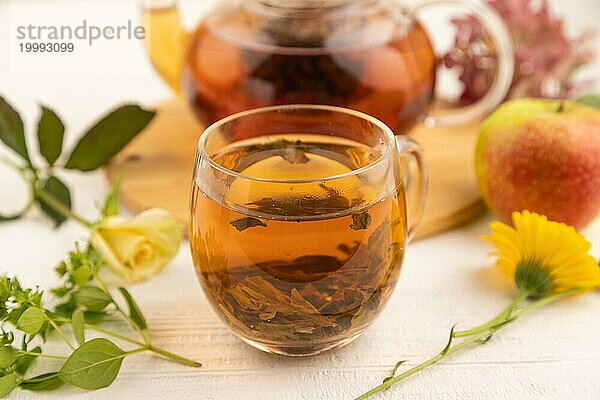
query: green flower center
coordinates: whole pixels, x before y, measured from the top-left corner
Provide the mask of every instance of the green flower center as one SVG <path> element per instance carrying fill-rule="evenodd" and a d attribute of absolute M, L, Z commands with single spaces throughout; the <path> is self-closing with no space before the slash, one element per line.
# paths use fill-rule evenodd
<path fill-rule="evenodd" d="M 518 288 L 529 293 L 529 297 L 534 299 L 544 297 L 550 293 L 554 286 L 552 278 L 547 269 L 543 268 L 541 262 L 531 259 L 529 260 L 523 260 L 518 263 L 515 273 L 515 281 Z"/>

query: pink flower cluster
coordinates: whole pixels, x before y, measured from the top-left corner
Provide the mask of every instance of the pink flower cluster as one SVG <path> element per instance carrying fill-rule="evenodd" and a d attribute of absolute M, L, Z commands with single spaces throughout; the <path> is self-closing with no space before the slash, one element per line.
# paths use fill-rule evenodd
<path fill-rule="evenodd" d="M 562 19 L 551 14 L 547 0 L 536 1 L 528 0 L 486 0 L 502 17 L 510 31 L 515 51 L 516 66 L 515 73 L 508 98 L 533 97 L 567 98 L 581 83 L 574 83 L 573 73 L 581 66 L 591 61 L 594 56 L 590 46 L 596 32 L 588 31 L 573 39 L 567 37 Z M 486 93 L 494 78 L 496 59 L 494 48 L 489 36 L 474 17 L 454 18 L 452 22 L 457 28 L 455 48 L 443 57 L 443 64 L 449 68 L 457 68 L 460 73 L 460 80 L 464 86 L 459 102 L 463 104 L 469 104 L 479 99 Z"/>

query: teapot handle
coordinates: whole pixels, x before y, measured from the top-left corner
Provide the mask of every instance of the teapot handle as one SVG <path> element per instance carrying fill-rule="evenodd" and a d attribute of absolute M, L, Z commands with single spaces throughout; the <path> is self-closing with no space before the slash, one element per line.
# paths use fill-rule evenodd
<path fill-rule="evenodd" d="M 465 9 L 476 17 L 482 24 L 490 36 L 497 55 L 497 64 L 495 76 L 491 86 L 486 95 L 476 102 L 467 106 L 450 110 L 437 111 L 424 117 L 423 123 L 428 127 L 440 127 L 461 125 L 485 116 L 504 100 L 512 83 L 515 65 L 514 53 L 512 43 L 508 29 L 500 17 L 493 9 L 479 1 L 451 0 L 422 0 L 410 9 L 413 15 L 424 8 L 441 5 L 455 5 Z"/>

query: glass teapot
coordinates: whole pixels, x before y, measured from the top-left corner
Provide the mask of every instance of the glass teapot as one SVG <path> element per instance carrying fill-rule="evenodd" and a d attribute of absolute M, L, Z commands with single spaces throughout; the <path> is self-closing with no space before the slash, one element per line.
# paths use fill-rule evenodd
<path fill-rule="evenodd" d="M 514 68 L 513 52 L 509 35 L 502 21 L 492 10 L 481 3 L 456 0 L 425 0 L 410 8 L 399 5 L 396 1 L 374 0 L 222 0 L 202 21 L 193 33 L 187 33 L 181 25 L 176 0 L 143 0 L 143 18 L 148 34 L 147 44 L 153 63 L 164 79 L 175 91 L 185 96 L 202 123 L 209 124 L 239 111 L 270 105 L 307 103 L 342 106 L 370 114 L 386 123 L 397 134 L 406 134 L 417 121 L 422 121 L 428 126 L 444 126 L 464 123 L 487 114 L 504 98 L 511 82 Z M 460 6 L 479 18 L 491 36 L 498 60 L 494 83 L 488 93 L 478 102 L 463 108 L 431 114 L 429 108 L 433 98 L 438 63 L 429 36 L 414 15 L 422 8 L 442 4 L 452 4 Z"/>

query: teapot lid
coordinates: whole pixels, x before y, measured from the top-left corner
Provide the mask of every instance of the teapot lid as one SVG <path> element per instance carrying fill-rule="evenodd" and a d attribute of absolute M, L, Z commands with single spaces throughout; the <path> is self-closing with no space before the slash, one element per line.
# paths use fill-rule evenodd
<path fill-rule="evenodd" d="M 267 51 L 289 52 L 295 54 L 320 52 L 323 48 L 334 49 L 372 46 L 376 43 L 387 42 L 396 30 L 398 21 L 385 8 L 382 0 L 246 0 L 239 3 L 242 8 L 220 14 L 215 14 L 206 20 L 211 29 L 220 36 L 242 44 L 243 46 L 256 48 Z"/>

